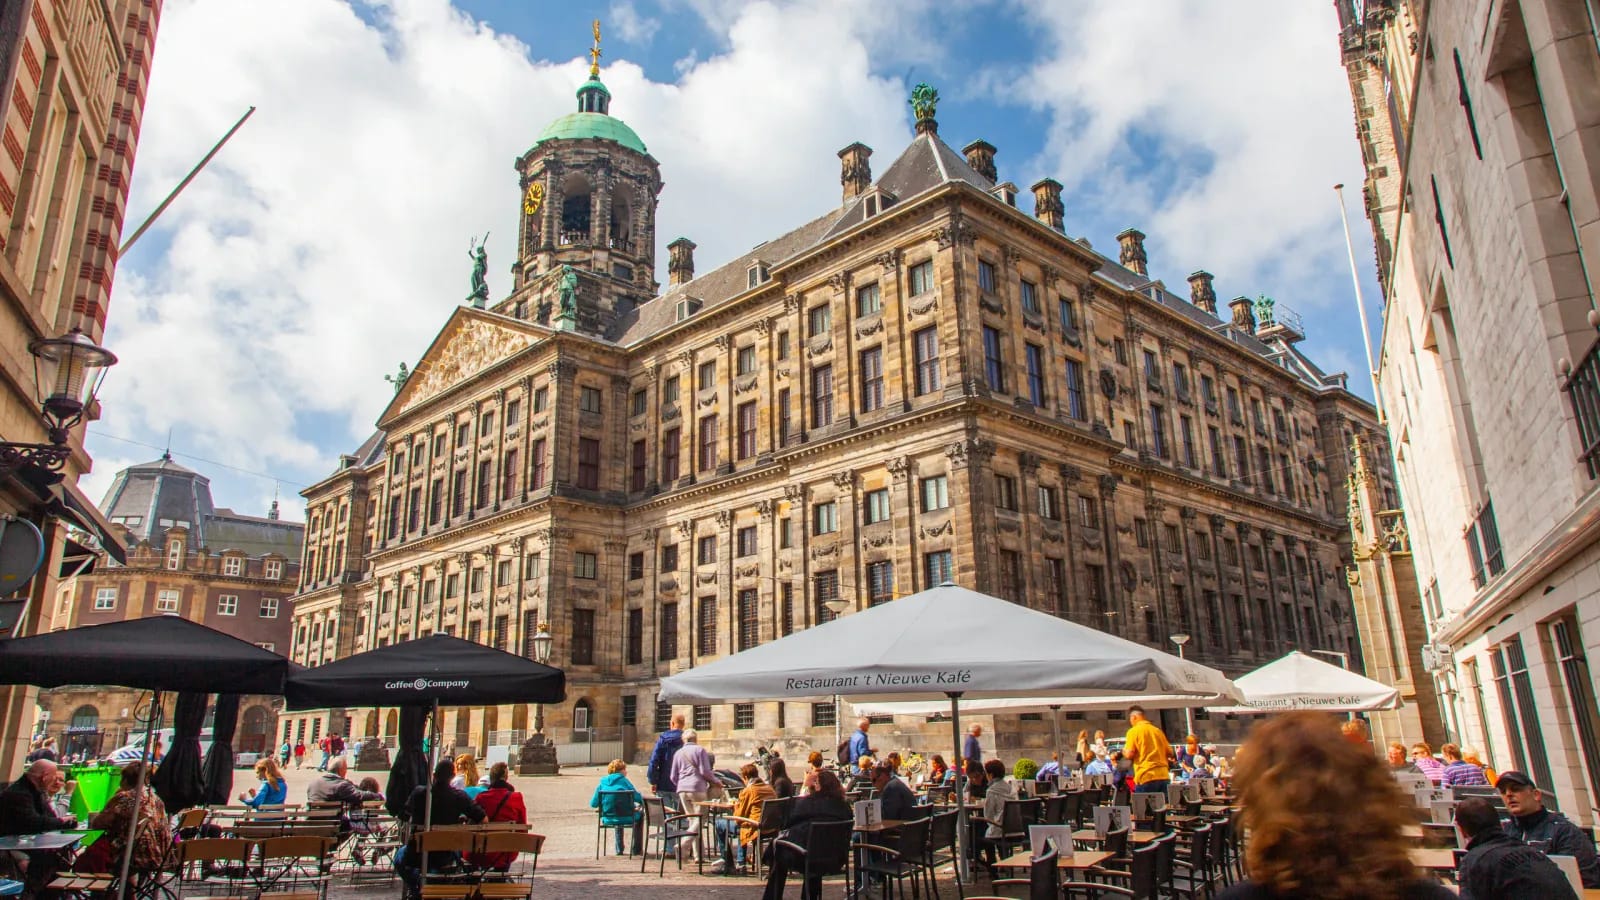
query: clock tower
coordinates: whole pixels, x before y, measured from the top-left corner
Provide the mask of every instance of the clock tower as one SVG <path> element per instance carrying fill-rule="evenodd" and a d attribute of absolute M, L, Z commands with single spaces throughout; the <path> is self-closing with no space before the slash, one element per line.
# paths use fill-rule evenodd
<path fill-rule="evenodd" d="M 615 315 L 654 296 L 658 289 L 654 271 L 656 202 L 662 186 L 658 164 L 633 129 L 608 113 L 611 95 L 600 79 L 599 21 L 595 22 L 589 79 L 576 91 L 577 110 L 550 123 L 527 152 L 515 162 L 519 177 L 519 233 L 513 295 L 506 305 L 515 307 L 518 315 L 553 323 L 561 312 L 545 295 L 552 272 L 558 281 L 569 267 L 581 280 L 579 304 L 590 308 L 576 312 L 580 330 L 602 330 Z"/>

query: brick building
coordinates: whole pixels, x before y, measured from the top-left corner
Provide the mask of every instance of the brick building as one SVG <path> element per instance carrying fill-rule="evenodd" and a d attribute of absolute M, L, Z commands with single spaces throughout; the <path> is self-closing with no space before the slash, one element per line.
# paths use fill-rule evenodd
<path fill-rule="evenodd" d="M 0 266 L 0 442 L 44 446 L 53 442 L 39 405 L 54 376 L 53 364 L 36 365 L 29 346 L 36 341 L 61 337 L 75 327 L 97 344 L 102 338 L 161 6 L 160 0 L 13 0 L 0 5 Z M 75 483 L 92 465 L 82 445 L 82 427 L 76 422 L 66 428 L 63 460 L 41 465 L 40 456 L 0 454 L 0 514 L 28 519 L 43 531 L 46 560 L 36 577 L 14 590 L 30 600 L 27 618 L 10 635 L 37 633 L 52 628 L 49 611 L 68 546 L 67 527 L 93 534 L 114 557 L 123 552 Z M 19 770 L 35 702 L 32 688 L 0 688 L 0 772 L 11 778 Z M 99 408 L 90 402 L 81 419 L 96 419 Z"/>
<path fill-rule="evenodd" d="M 1346 449 L 1358 435 L 1381 446 L 1373 410 L 1301 353 L 1298 321 L 1242 296 L 1218 311 L 1212 275 L 1195 271 L 1182 298 L 1151 274 L 1143 233 L 1122 232 L 1115 261 L 1064 233 L 1061 186 L 1048 178 L 1033 186 L 1033 213 L 1019 209 L 1017 186 L 999 180 L 993 146 L 976 140 L 959 153 L 944 142 L 928 106 L 909 145 L 874 179 L 867 146 L 843 149 L 840 203 L 709 272 L 697 272 L 691 240 L 671 241 L 665 291 L 652 282 L 658 166 L 634 131 L 607 113 L 610 96 L 595 70 L 578 92 L 579 110 L 552 123 L 516 165 L 522 219 L 512 293 L 483 308 L 457 308 L 378 420 L 378 433 L 307 492 L 308 530 L 292 657 L 305 664 L 442 631 L 526 654 L 541 624 L 556 637 L 552 661 L 568 672 L 568 702 L 548 711 L 553 736 L 648 740 L 670 712 L 654 699 L 660 677 L 833 617 L 948 580 L 1171 650 L 1170 634 L 1190 633 L 1189 655 L 1237 674 L 1296 647 L 1356 652 L 1347 577 Z M 831 705 L 764 703 L 683 709 L 711 745 L 743 753 L 758 741 L 833 746 Z M 527 705 L 447 711 L 446 742 L 479 750 L 517 744 L 529 726 Z M 336 709 L 320 716 L 351 720 L 354 734 L 393 734 L 392 712 Z M 912 718 L 881 727 L 887 746 L 923 746 L 925 722 Z M 1048 723 L 1001 722 L 1003 747 L 1046 740 Z"/>
<path fill-rule="evenodd" d="M 1521 769 L 1557 795 L 1565 814 L 1589 824 L 1600 801 L 1600 720 L 1587 656 L 1600 641 L 1600 543 L 1600 358 L 1595 301 L 1600 241 L 1600 8 L 1591 0 L 1535 0 L 1490 4 L 1371 0 L 1339 4 L 1341 36 L 1367 172 L 1364 194 L 1385 296 L 1379 382 L 1397 474 L 1403 487 L 1430 669 L 1443 702 L 1449 737 L 1482 750 L 1498 769 Z"/>
<path fill-rule="evenodd" d="M 207 478 L 164 457 L 119 472 L 101 506 L 129 550 L 125 565 L 102 559 L 91 573 L 63 581 L 53 613 L 54 630 L 155 615 L 177 615 L 284 654 L 289 650 L 291 616 L 287 600 L 297 583 L 304 525 L 279 519 L 276 501 L 265 518 L 214 507 Z M 121 745 L 139 728 L 132 717 L 141 693 L 113 687 L 67 687 L 39 692 L 44 732 L 55 735 L 65 752 L 106 753 Z M 272 747 L 279 697 L 247 697 L 241 705 L 236 750 L 256 752 Z"/>

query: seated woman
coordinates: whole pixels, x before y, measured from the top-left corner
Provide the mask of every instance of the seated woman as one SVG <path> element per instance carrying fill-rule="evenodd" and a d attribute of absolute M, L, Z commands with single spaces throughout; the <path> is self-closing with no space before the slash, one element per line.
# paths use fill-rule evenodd
<path fill-rule="evenodd" d="M 470 798 L 475 797 L 486 789 L 480 782 L 481 778 L 478 768 L 476 757 L 470 753 L 462 753 L 455 757 L 454 764 L 455 777 L 451 781 L 452 786 L 462 791 Z"/>
<path fill-rule="evenodd" d="M 257 761 L 254 768 L 254 773 L 261 783 L 256 789 L 240 794 L 239 799 L 245 805 L 257 810 L 264 805 L 276 805 L 286 803 L 287 787 L 285 779 L 276 759 L 271 756 L 264 756 Z"/>
<path fill-rule="evenodd" d="M 994 865 L 998 861 L 997 850 L 1000 840 L 1004 835 L 1002 824 L 1006 802 L 1017 798 L 1014 786 L 1006 780 L 1007 769 L 1004 763 L 996 759 L 991 759 L 985 765 L 984 770 L 988 781 L 984 797 L 983 819 L 989 824 L 980 842 L 984 861 L 994 877 Z"/>
<path fill-rule="evenodd" d="M 615 853 L 620 856 L 623 852 L 623 834 L 625 829 L 632 831 L 631 854 L 639 854 L 641 834 L 638 826 L 641 820 L 642 796 L 626 777 L 626 764 L 620 759 L 613 759 L 607 767 L 607 775 L 600 780 L 591 799 L 591 808 L 598 810 L 602 827 L 615 828 Z"/>
<path fill-rule="evenodd" d="M 740 770 L 739 774 L 745 785 L 738 796 L 730 818 L 718 818 L 714 820 L 718 850 L 722 858 L 712 866 L 712 874 L 732 874 L 743 865 L 745 858 L 745 845 L 756 843 L 759 833 L 759 823 L 765 801 L 775 796 L 773 789 L 762 780 L 759 769 L 754 763 L 746 763 Z"/>
<path fill-rule="evenodd" d="M 431 785 L 418 785 L 407 800 L 406 809 L 407 817 L 414 829 L 419 830 L 432 825 L 450 825 L 483 822 L 487 813 L 462 791 L 452 786 L 452 780 L 456 774 L 456 766 L 451 760 L 441 760 L 434 768 Z M 395 854 L 395 867 L 406 887 L 405 896 L 409 898 L 421 897 L 421 869 L 415 848 L 407 845 Z M 456 853 L 434 852 L 425 860 L 431 871 L 450 867 L 456 860 Z M 426 813 L 430 792 L 432 796 L 431 819 Z"/>
<path fill-rule="evenodd" d="M 86 873 L 108 873 L 119 867 L 126 847 L 129 826 L 133 819 L 143 764 L 136 762 L 125 767 L 121 772 L 119 789 L 107 803 L 103 810 L 90 818 L 89 827 L 105 833 L 78 858 L 74 871 Z M 164 805 L 147 783 L 143 787 L 143 799 L 139 806 L 131 869 L 137 871 L 150 871 L 160 868 L 172 843 L 172 837 Z"/>
<path fill-rule="evenodd" d="M 488 787 L 474 798 L 474 802 L 486 812 L 488 822 L 507 822 L 527 825 L 527 814 L 523 796 L 510 785 L 508 778 L 509 768 L 505 762 L 497 762 L 490 767 Z M 476 866 L 503 871 L 508 870 L 518 854 L 510 852 L 494 853 L 476 853 L 469 855 L 468 861 Z"/>
<path fill-rule="evenodd" d="M 967 782 L 967 790 L 969 798 L 975 800 L 981 800 L 985 798 L 989 784 L 989 780 L 985 770 L 977 760 L 965 760 L 965 775 Z"/>
<path fill-rule="evenodd" d="M 930 758 L 930 765 L 928 779 L 928 786 L 939 786 L 945 783 L 946 775 L 950 770 L 948 765 L 940 754 L 933 754 Z"/>
<path fill-rule="evenodd" d="M 795 797 L 798 791 L 795 785 L 787 773 L 786 763 L 780 758 L 773 758 L 769 764 L 770 784 L 777 798 L 786 798 Z"/>
<path fill-rule="evenodd" d="M 817 790 L 795 802 L 790 815 L 788 826 L 782 834 L 783 839 L 802 847 L 809 847 L 810 828 L 813 822 L 853 821 L 853 809 L 846 800 L 843 786 L 833 773 L 820 768 L 814 775 Z M 771 855 L 769 874 L 762 900 L 782 900 L 789 868 L 805 864 L 798 854 L 785 848 L 775 846 L 768 849 Z M 822 896 L 820 877 L 815 877 L 803 888 L 803 896 L 817 898 Z"/>

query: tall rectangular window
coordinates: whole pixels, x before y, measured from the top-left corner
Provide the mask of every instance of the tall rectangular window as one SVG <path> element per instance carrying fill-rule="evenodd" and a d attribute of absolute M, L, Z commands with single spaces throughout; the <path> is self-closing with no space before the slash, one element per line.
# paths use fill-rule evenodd
<path fill-rule="evenodd" d="M 1087 596 L 1091 609 L 1097 613 L 1104 614 L 1107 610 L 1107 604 L 1105 574 L 1103 566 L 1090 564 L 1086 566 Z M 1097 627 L 1107 627 L 1103 621 L 1095 623 Z"/>
<path fill-rule="evenodd" d="M 739 624 L 738 631 L 738 649 L 741 651 L 753 648 L 759 644 L 759 609 L 756 589 L 743 589 L 738 592 L 737 606 Z"/>
<path fill-rule="evenodd" d="M 1214 426 L 1207 426 L 1207 432 L 1213 472 L 1220 477 L 1226 477 L 1228 472 L 1219 429 Z"/>
<path fill-rule="evenodd" d="M 632 392 L 631 399 L 630 415 L 635 416 L 640 416 L 645 414 L 648 408 L 648 392 L 644 389 L 639 389 Z"/>
<path fill-rule="evenodd" d="M 644 491 L 647 481 L 648 458 L 645 439 L 632 442 L 630 465 L 630 491 Z"/>
<path fill-rule="evenodd" d="M 1000 549 L 998 559 L 999 591 L 1001 598 L 1015 602 L 1022 602 L 1020 553 L 1012 550 Z"/>
<path fill-rule="evenodd" d="M 980 290 L 987 293 L 994 293 L 997 285 L 996 268 L 994 263 L 984 260 L 979 260 L 977 269 L 979 286 Z"/>
<path fill-rule="evenodd" d="M 601 390 L 594 387 L 581 387 L 579 397 L 579 410 L 584 412 L 597 414 L 601 412 Z"/>
<path fill-rule="evenodd" d="M 700 364 L 697 371 L 697 384 L 698 390 L 705 391 L 716 388 L 716 361 L 707 361 Z"/>
<path fill-rule="evenodd" d="M 707 565 L 716 563 L 717 551 L 717 535 L 704 535 L 697 538 L 696 561 L 698 565 Z"/>
<path fill-rule="evenodd" d="M 643 579 L 645 574 L 645 553 L 641 551 L 637 551 L 629 554 L 627 564 L 627 577 L 630 581 Z"/>
<path fill-rule="evenodd" d="M 839 586 L 838 573 L 835 569 L 815 573 L 813 577 L 813 590 L 816 603 L 815 616 L 818 624 L 834 621 L 839 615 L 829 608 L 828 604 L 839 600 Z"/>
<path fill-rule="evenodd" d="M 673 428 L 665 431 L 662 436 L 662 442 L 660 454 L 660 478 L 663 486 L 669 486 L 680 478 L 680 429 Z"/>
<path fill-rule="evenodd" d="M 1071 302 L 1065 297 L 1059 297 L 1058 302 L 1058 313 L 1062 330 L 1069 335 L 1076 330 L 1077 326 L 1075 312 Z"/>
<path fill-rule="evenodd" d="M 661 607 L 661 615 L 660 632 L 658 642 L 658 659 L 662 661 L 675 660 L 678 655 L 678 602 L 664 602 Z"/>
<path fill-rule="evenodd" d="M 1578 742 L 1583 754 L 1591 797 L 1600 794 L 1600 720 L 1589 670 L 1575 619 L 1563 618 L 1551 623 L 1550 629 L 1552 642 L 1569 704 L 1569 710 L 1576 726 Z"/>
<path fill-rule="evenodd" d="M 1085 400 L 1082 365 L 1078 360 L 1067 359 L 1065 365 L 1068 415 L 1075 420 L 1083 421 L 1087 420 L 1087 408 Z"/>
<path fill-rule="evenodd" d="M 742 558 L 757 555 L 758 549 L 757 527 L 752 525 L 739 528 L 736 532 L 736 552 L 738 557 Z"/>
<path fill-rule="evenodd" d="M 670 404 L 675 403 L 679 400 L 680 392 L 680 377 L 677 375 L 672 375 L 665 380 L 662 391 L 662 400 L 663 404 Z"/>
<path fill-rule="evenodd" d="M 1069 597 L 1067 579 L 1065 573 L 1065 562 L 1062 558 L 1047 557 L 1047 595 L 1052 601 L 1054 605 L 1052 611 L 1059 616 L 1064 614 L 1069 608 Z"/>
<path fill-rule="evenodd" d="M 742 346 L 738 349 L 736 359 L 736 374 L 743 376 L 754 373 L 757 365 L 757 348 L 754 344 Z"/>
<path fill-rule="evenodd" d="M 985 375 L 987 385 L 991 391 L 1002 392 L 1006 390 L 1004 364 L 1001 336 L 997 329 L 987 326 L 982 327 L 982 337 L 985 359 Z"/>
<path fill-rule="evenodd" d="M 778 435 L 778 443 L 780 447 L 787 446 L 790 440 L 792 426 L 791 421 L 792 410 L 791 401 L 791 392 L 789 388 L 781 388 L 778 393 L 777 413 Z"/>
<path fill-rule="evenodd" d="M 857 317 L 871 315 L 877 313 L 881 310 L 881 297 L 878 283 L 874 283 L 856 288 L 856 313 Z"/>
<path fill-rule="evenodd" d="M 742 460 L 751 458 L 755 456 L 757 447 L 757 404 L 752 401 L 740 405 L 737 410 L 738 428 L 738 439 L 737 444 L 738 458 Z"/>
<path fill-rule="evenodd" d="M 890 517 L 890 500 L 888 488 L 883 488 L 867 492 L 864 496 L 864 508 L 863 523 L 869 525 L 888 521 Z"/>
<path fill-rule="evenodd" d="M 508 638 L 509 624 L 509 617 L 504 614 L 494 617 L 492 629 L 492 645 L 496 650 L 506 651 Z"/>
<path fill-rule="evenodd" d="M 1152 448 L 1156 456 L 1163 459 L 1169 456 L 1165 430 L 1165 420 L 1163 407 L 1157 404 L 1150 404 L 1149 410 L 1150 414 Z"/>
<path fill-rule="evenodd" d="M 692 709 L 692 727 L 698 731 L 709 732 L 712 726 L 711 706 L 707 705 L 694 705 Z"/>
<path fill-rule="evenodd" d="M 884 385 L 882 351 L 882 347 L 873 347 L 860 352 L 859 357 L 860 387 L 860 400 L 862 410 L 868 412 L 880 409 L 884 402 Z"/>
<path fill-rule="evenodd" d="M 517 448 L 512 448 L 503 454 L 501 476 L 501 499 L 504 501 L 513 499 L 516 493 L 519 470 L 519 457 Z"/>
<path fill-rule="evenodd" d="M 582 551 L 574 553 L 574 577 L 587 580 L 593 580 L 597 578 L 597 565 L 598 559 L 596 554 Z M 482 570 L 473 569 L 474 592 L 480 590 L 481 574 Z"/>
<path fill-rule="evenodd" d="M 593 609 L 572 608 L 571 613 L 571 657 L 573 665 L 592 665 L 594 661 L 594 630 L 595 622 Z"/>
<path fill-rule="evenodd" d="M 894 592 L 893 563 L 889 561 L 878 561 L 867 564 L 868 598 L 868 606 L 875 606 L 893 599 Z"/>
<path fill-rule="evenodd" d="M 718 417 L 715 413 L 699 419 L 699 444 L 697 469 L 701 472 L 708 472 L 714 470 L 718 464 Z"/>
<path fill-rule="evenodd" d="M 1094 498 L 1079 495 L 1077 499 L 1079 525 L 1086 528 L 1097 529 L 1101 526 L 1098 517 L 1097 504 Z"/>
<path fill-rule="evenodd" d="M 1233 439 L 1234 447 L 1234 455 L 1240 478 L 1248 482 L 1250 478 L 1250 461 L 1245 439 L 1236 435 Z"/>
<path fill-rule="evenodd" d="M 1037 315 L 1041 312 L 1038 299 L 1037 288 L 1035 284 L 1024 279 L 1020 281 L 1020 298 L 1023 311 L 1030 314 Z"/>
<path fill-rule="evenodd" d="M 1041 347 L 1030 343 L 1025 345 L 1025 360 L 1026 364 L 1028 396 L 1031 403 L 1036 407 L 1043 407 L 1045 398 L 1044 389 L 1043 362 L 1043 352 Z"/>
<path fill-rule="evenodd" d="M 717 651 L 717 612 L 716 608 L 717 600 L 715 596 L 698 597 L 697 646 L 697 653 L 702 656 L 714 655 Z"/>
<path fill-rule="evenodd" d="M 443 478 L 434 478 L 430 484 L 428 496 L 428 525 L 433 526 L 438 525 L 442 519 L 443 509 Z"/>
<path fill-rule="evenodd" d="M 814 366 L 811 373 L 812 427 L 820 428 L 831 424 L 833 415 L 833 382 L 831 365 Z"/>
<path fill-rule="evenodd" d="M 995 478 L 995 504 L 997 508 L 1012 511 L 1018 510 L 1017 501 L 1016 480 L 1010 476 L 997 474 Z"/>
<path fill-rule="evenodd" d="M 826 334 L 831 330 L 831 308 L 826 303 L 811 308 L 808 312 L 808 336 L 813 337 Z"/>
<path fill-rule="evenodd" d="M 547 475 L 547 444 L 545 438 L 537 438 L 533 443 L 531 449 L 531 465 L 529 485 L 531 490 L 539 490 L 545 487 Z"/>
<path fill-rule="evenodd" d="M 420 527 L 422 514 L 421 489 L 414 487 L 408 491 L 407 507 L 408 511 L 407 520 L 407 531 L 413 531 Z M 230 561 L 234 571 L 237 575 L 238 559 L 224 559 L 224 574 L 229 574 L 227 568 Z"/>
<path fill-rule="evenodd" d="M 794 587 L 792 583 L 786 582 L 780 585 L 779 624 L 780 636 L 788 636 L 794 632 Z"/>
<path fill-rule="evenodd" d="M 915 392 L 918 396 L 930 393 L 940 388 L 940 373 L 938 353 L 937 327 L 929 327 L 914 332 L 913 337 L 915 368 Z"/>
<path fill-rule="evenodd" d="M 1523 648 L 1520 637 L 1514 637 L 1490 652 L 1490 657 L 1506 728 L 1511 740 L 1511 749 L 1515 768 L 1530 773 L 1536 784 L 1550 784 L 1550 774 L 1537 707 L 1533 696 Z"/>
<path fill-rule="evenodd" d="M 675 543 L 662 546 L 660 553 L 660 570 L 664 573 L 676 572 L 679 567 L 679 560 L 678 545 Z"/>
<path fill-rule="evenodd" d="M 948 582 L 953 582 L 953 555 L 951 550 L 931 551 L 924 556 L 925 586 L 932 587 Z"/>
<path fill-rule="evenodd" d="M 921 479 L 921 499 L 923 512 L 930 512 L 944 509 L 949 507 L 948 478 L 944 474 Z"/>
<path fill-rule="evenodd" d="M 1180 438 L 1182 446 L 1183 460 L 1184 465 L 1189 468 L 1196 468 L 1196 460 L 1192 419 L 1187 415 L 1180 415 Z"/>
<path fill-rule="evenodd" d="M 592 438 L 579 438 L 578 446 L 577 486 L 583 489 L 598 490 L 600 482 L 600 441 Z"/>
<path fill-rule="evenodd" d="M 933 290 L 933 269 L 932 260 L 926 260 L 908 268 L 908 276 L 909 292 L 911 296 L 917 296 Z"/>
<path fill-rule="evenodd" d="M 1060 516 L 1059 496 L 1057 488 L 1041 485 L 1036 488 L 1038 513 L 1042 518 L 1050 520 L 1058 520 Z"/>
<path fill-rule="evenodd" d="M 492 495 L 492 463 L 489 459 L 480 460 L 477 470 L 475 492 L 476 506 L 481 507 L 488 505 L 491 501 Z"/>
<path fill-rule="evenodd" d="M 813 534 L 820 535 L 835 533 L 838 529 L 837 505 L 833 500 L 816 504 L 813 508 Z"/>

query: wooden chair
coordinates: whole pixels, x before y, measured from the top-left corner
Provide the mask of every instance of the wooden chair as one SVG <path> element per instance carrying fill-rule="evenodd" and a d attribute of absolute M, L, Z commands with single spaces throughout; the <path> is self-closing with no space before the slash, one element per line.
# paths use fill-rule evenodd
<path fill-rule="evenodd" d="M 242 886 L 251 882 L 247 867 L 252 850 L 251 842 L 235 838 L 197 838 L 178 842 L 178 892 L 181 897 L 191 889 L 203 886 L 220 887 L 229 895 L 237 894 Z"/>
<path fill-rule="evenodd" d="M 482 870 L 472 894 L 478 900 L 524 900 L 532 895 L 532 877 L 536 872 L 538 856 L 546 838 L 542 835 L 515 831 L 491 830 L 478 834 L 478 853 L 514 853 L 518 856 L 512 866 L 516 871 Z M 530 861 L 526 867 L 518 867 L 518 863 L 526 856 Z"/>
<path fill-rule="evenodd" d="M 463 859 L 477 848 L 478 835 L 464 828 L 445 826 L 435 826 L 417 834 L 413 842 L 417 850 L 423 900 L 462 900 L 470 896 L 480 878 L 463 865 L 436 870 L 431 864 L 432 853 L 454 853 Z"/>
<path fill-rule="evenodd" d="M 286 886 L 298 894 L 308 885 L 320 900 L 325 899 L 331 875 L 332 857 L 335 841 L 330 836 L 294 835 L 269 838 L 259 843 L 257 886 L 264 893 L 281 886 Z"/>

